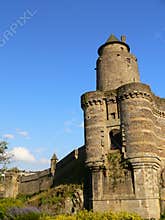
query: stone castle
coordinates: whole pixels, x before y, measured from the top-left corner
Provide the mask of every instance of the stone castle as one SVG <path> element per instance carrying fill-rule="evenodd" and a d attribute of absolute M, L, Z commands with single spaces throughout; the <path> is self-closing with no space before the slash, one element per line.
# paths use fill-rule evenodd
<path fill-rule="evenodd" d="M 152 92 L 149 86 L 140 82 L 137 60 L 135 56 L 130 53 L 130 49 L 123 35 L 120 41 L 112 34 L 107 41 L 98 50 L 99 55 L 96 68 L 97 80 L 97 86 L 96 91 L 88 92 L 82 95 L 81 100 L 81 105 L 84 112 L 84 123 L 85 145 L 75 150 L 57 163 L 57 159 L 55 155 L 52 157 L 50 169 L 26 176 L 18 174 L 14 181 L 15 185 L 11 182 L 12 177 L 8 183 L 8 188 L 12 188 L 10 191 L 11 194 L 14 185 L 18 193 L 25 194 L 32 194 L 60 184 L 69 183 L 79 183 L 84 185 L 84 207 L 96 211 L 110 210 L 117 211 L 123 210 L 140 214 L 144 219 L 159 219 L 161 213 L 165 213 L 165 99 L 155 96 Z M 3 193 L 9 191 L 4 187 Z M 13 196 L 4 194 L 2 196 Z"/>

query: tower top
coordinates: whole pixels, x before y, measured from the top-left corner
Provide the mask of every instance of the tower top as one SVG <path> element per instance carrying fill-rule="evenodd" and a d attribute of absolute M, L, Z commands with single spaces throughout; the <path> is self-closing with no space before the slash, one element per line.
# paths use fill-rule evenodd
<path fill-rule="evenodd" d="M 109 38 L 107 39 L 106 43 L 112 42 L 116 42 L 117 41 L 118 42 L 119 41 L 117 37 L 116 39 L 116 36 L 112 34 L 111 34 Z"/>
<path fill-rule="evenodd" d="M 129 46 L 124 42 L 126 42 L 126 38 L 125 36 L 121 36 L 120 40 L 114 35 L 112 34 L 107 40 L 98 50 L 99 57 L 98 57 L 96 66 L 97 82 L 96 81 L 97 87 L 96 85 L 97 90 L 104 91 L 108 91 L 116 89 L 122 85 L 134 82 L 139 82 L 140 80 L 138 69 L 137 59 L 134 55 L 130 53 L 130 49 Z"/>
<path fill-rule="evenodd" d="M 102 49 L 106 46 L 110 44 L 121 44 L 126 46 L 128 50 L 129 53 L 130 49 L 131 48 L 127 45 L 129 44 L 124 43 L 126 42 L 126 37 L 122 35 L 121 38 L 121 40 L 118 39 L 115 35 L 111 34 L 109 38 L 107 40 L 103 45 L 99 47 L 98 52 L 99 55 L 101 55 L 102 51 Z"/>
<path fill-rule="evenodd" d="M 58 159 L 55 153 L 54 153 L 51 159 L 52 160 L 56 160 L 57 162 Z"/>

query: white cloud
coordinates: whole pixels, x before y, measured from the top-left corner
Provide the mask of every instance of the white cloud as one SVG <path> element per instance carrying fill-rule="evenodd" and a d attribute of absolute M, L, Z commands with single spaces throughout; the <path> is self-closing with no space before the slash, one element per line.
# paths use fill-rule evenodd
<path fill-rule="evenodd" d="M 12 134 L 5 134 L 4 133 L 3 138 L 10 139 L 14 139 L 16 137 Z"/>
<path fill-rule="evenodd" d="M 24 147 L 14 147 L 11 151 L 10 153 L 13 155 L 13 159 L 17 161 L 27 162 L 32 163 L 36 162 L 36 160 L 32 153 L 26 148 Z"/>
<path fill-rule="evenodd" d="M 18 134 L 24 137 L 28 137 L 29 135 L 27 131 L 19 131 Z"/>
<path fill-rule="evenodd" d="M 18 135 L 23 136 L 21 137 L 29 138 L 29 133 L 27 131 L 19 130 L 21 129 L 16 129 Z"/>
<path fill-rule="evenodd" d="M 26 147 L 18 146 L 19 147 L 15 147 L 9 152 L 12 156 L 13 162 L 18 163 L 16 162 L 21 162 L 22 165 L 28 164 L 33 166 L 34 168 L 36 165 L 36 168 L 33 169 L 36 169 L 38 168 L 38 166 L 42 165 L 46 165 L 48 168 L 50 165 L 50 160 L 49 160 L 46 158 L 41 158 L 37 160 L 36 158 Z"/>

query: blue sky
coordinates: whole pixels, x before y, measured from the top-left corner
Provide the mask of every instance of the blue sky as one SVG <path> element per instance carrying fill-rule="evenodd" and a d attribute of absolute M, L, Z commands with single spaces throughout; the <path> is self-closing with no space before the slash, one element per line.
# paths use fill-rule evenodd
<path fill-rule="evenodd" d="M 60 159 L 73 149 L 84 144 L 83 134 L 83 113 L 80 106 L 80 96 L 87 91 L 95 90 L 95 64 L 97 57 L 97 50 L 100 45 L 104 43 L 111 33 L 115 34 L 118 37 L 123 34 L 127 36 L 127 42 L 130 46 L 132 52 L 138 59 L 140 73 L 142 82 L 149 84 L 156 95 L 165 97 L 164 80 L 165 64 L 164 60 L 165 46 L 165 0 L 136 1 L 126 0 L 127 1 L 118 0 L 114 1 L 106 0 L 101 1 L 99 0 L 82 1 L 70 0 L 49 0 L 45 1 L 33 0 L 19 0 L 15 1 L 7 0 L 2 0 L 0 8 L 0 76 L 1 82 L 0 91 L 0 104 L 1 108 L 0 117 L 0 138 L 9 142 L 9 149 L 15 156 L 10 166 L 16 166 L 22 169 L 29 169 L 34 170 L 43 169 L 49 167 L 49 160 L 54 151 Z"/>

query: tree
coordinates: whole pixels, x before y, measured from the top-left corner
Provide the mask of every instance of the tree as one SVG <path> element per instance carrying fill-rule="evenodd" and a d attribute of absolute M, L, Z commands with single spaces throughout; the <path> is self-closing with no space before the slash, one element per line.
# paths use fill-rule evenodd
<path fill-rule="evenodd" d="M 11 157 L 6 151 L 8 148 L 8 143 L 4 141 L 0 141 L 0 164 L 2 164 L 4 166 L 8 163 Z"/>

